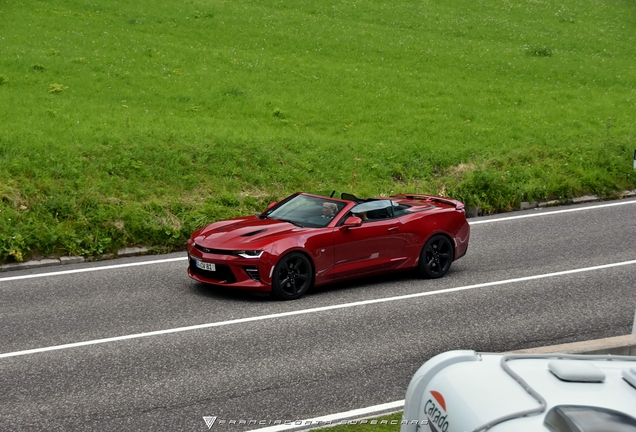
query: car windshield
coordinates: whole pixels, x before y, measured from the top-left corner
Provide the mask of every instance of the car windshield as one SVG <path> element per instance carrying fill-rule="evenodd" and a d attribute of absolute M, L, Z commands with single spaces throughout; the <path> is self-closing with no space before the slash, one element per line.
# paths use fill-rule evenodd
<path fill-rule="evenodd" d="M 263 215 L 268 218 L 289 222 L 296 225 L 304 227 L 325 227 L 335 218 L 345 205 L 345 203 L 325 198 L 300 194 L 292 197 L 276 206 L 270 211 Z"/>

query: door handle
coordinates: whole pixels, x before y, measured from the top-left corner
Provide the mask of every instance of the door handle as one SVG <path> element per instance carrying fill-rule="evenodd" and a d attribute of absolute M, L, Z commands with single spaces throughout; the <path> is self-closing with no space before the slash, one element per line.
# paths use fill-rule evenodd
<path fill-rule="evenodd" d="M 395 226 L 393 226 L 387 229 L 389 230 L 387 231 L 392 232 L 397 232 L 399 229 L 399 227 Z"/>

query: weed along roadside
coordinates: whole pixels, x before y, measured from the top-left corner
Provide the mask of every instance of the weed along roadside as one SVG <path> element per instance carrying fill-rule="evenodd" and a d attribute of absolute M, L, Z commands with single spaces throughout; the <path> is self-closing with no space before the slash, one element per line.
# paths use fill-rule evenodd
<path fill-rule="evenodd" d="M 570 0 L 558 3 L 466 4 L 453 1 L 438 5 L 374 2 L 363 8 L 354 3 L 327 5 L 265 1 L 255 5 L 232 2 L 204 5 L 143 0 L 114 8 L 52 1 L 43 6 L 15 4 L 1 10 L 5 30 L 0 36 L 0 250 L 0 265 L 56 258 L 108 256 L 128 247 L 146 247 L 150 253 L 182 250 L 191 232 L 213 221 L 262 211 L 268 203 L 297 191 L 315 192 L 335 189 L 366 197 L 406 192 L 448 196 L 461 200 L 478 215 L 507 211 L 546 202 L 561 202 L 587 196 L 610 199 L 636 187 L 633 165 L 635 126 L 633 51 L 635 28 L 629 4 L 580 4 Z"/>

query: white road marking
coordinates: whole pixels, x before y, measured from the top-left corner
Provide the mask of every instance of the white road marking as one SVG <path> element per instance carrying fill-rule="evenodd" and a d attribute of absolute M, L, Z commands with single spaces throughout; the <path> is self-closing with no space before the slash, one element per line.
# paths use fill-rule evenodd
<path fill-rule="evenodd" d="M 258 429 L 253 429 L 262 432 L 276 432 L 294 429 L 298 429 L 304 426 L 304 428 L 311 427 L 334 425 L 338 424 L 343 420 L 360 418 L 377 413 L 381 413 L 392 410 L 402 410 L 404 405 L 405 400 L 402 400 L 374 406 L 333 414 L 323 416 L 310 419 L 292 421 L 288 424 L 281 424 Z"/>
<path fill-rule="evenodd" d="M 554 211 L 520 215 L 516 216 L 504 217 L 500 218 L 496 218 L 485 220 L 469 221 L 469 225 L 473 225 L 506 221 L 510 220 L 526 218 L 544 216 L 573 212 L 595 209 L 618 206 L 632 204 L 636 204 L 636 199 L 631 201 L 627 201 L 615 202 L 607 204 L 603 204 L 592 206 L 580 207 Z"/>
<path fill-rule="evenodd" d="M 179 257 L 181 258 L 164 259 L 106 266 L 72 270 L 51 272 L 1 278 L 0 282 L 44 277 L 78 273 L 89 272 L 103 270 L 109 270 L 122 268 L 169 262 L 186 260 L 188 257 Z M 498 218 L 494 218 L 485 220 L 468 221 L 471 226 L 474 225 L 499 222 L 517 219 L 552 215 L 571 212 L 596 209 L 631 204 L 636 204 L 636 200 L 625 201 L 575 208 L 545 212 Z"/>
<path fill-rule="evenodd" d="M 504 280 L 477 284 L 426 292 L 376 299 L 320 307 L 238 319 L 155 331 L 93 340 L 19 351 L 0 354 L 0 358 L 6 358 L 79 347 L 162 335 L 238 324 L 294 316 L 369 305 L 437 295 L 514 283 L 548 278 L 612 268 L 636 264 L 636 260 L 622 262 L 556 272 Z"/>
<path fill-rule="evenodd" d="M 156 260 L 122 264 L 87 268 L 53 272 L 26 275 L 0 278 L 0 282 L 7 281 L 35 278 L 53 276 L 70 274 L 115 269 L 138 266 L 154 264 L 171 262 L 187 260 L 187 257 L 180 257 L 178 258 L 162 259 Z"/>

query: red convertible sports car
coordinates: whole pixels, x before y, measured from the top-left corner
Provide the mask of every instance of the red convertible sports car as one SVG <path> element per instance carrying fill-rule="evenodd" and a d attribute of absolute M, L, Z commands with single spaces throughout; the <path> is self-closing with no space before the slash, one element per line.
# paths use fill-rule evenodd
<path fill-rule="evenodd" d="M 462 203 L 453 199 L 417 194 L 404 194 L 383 198 L 360 199 L 345 193 L 338 198 L 302 193 L 296 193 L 277 203 L 272 203 L 263 214 L 215 222 L 194 232 L 188 242 L 189 276 L 200 282 L 253 291 L 270 292 L 279 299 L 288 300 L 299 298 L 312 287 L 343 280 L 406 269 L 418 269 L 425 277 L 439 278 L 447 273 L 453 261 L 466 254 L 470 230 Z"/>

